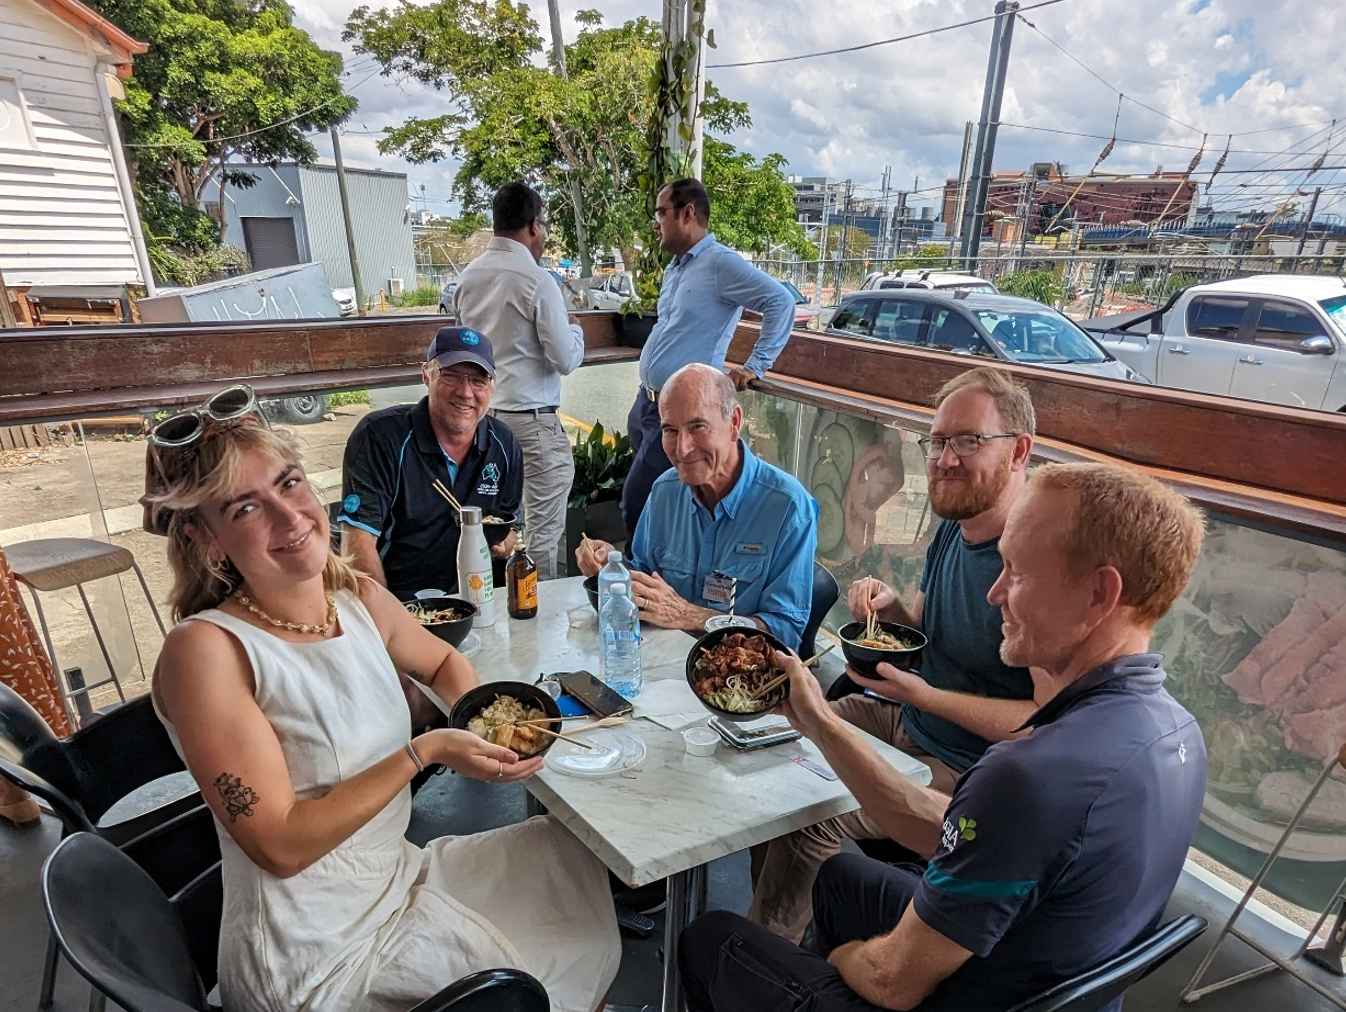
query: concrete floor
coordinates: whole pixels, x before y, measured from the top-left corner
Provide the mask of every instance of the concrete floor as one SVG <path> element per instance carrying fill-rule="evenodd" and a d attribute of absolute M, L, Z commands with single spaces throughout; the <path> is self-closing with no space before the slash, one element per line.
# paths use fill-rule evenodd
<path fill-rule="evenodd" d="M 59 839 L 59 826 L 49 817 L 38 830 L 18 831 L 0 823 L 0 882 L 4 883 L 3 914 L 0 918 L 0 1012 L 31 1012 L 35 1009 L 47 934 L 38 885 L 40 865 Z M 523 819 L 525 792 L 520 785 L 499 787 L 452 776 L 433 779 L 417 797 L 409 837 L 420 843 L 436 835 L 478 832 Z M 1183 1007 L 1176 995 L 1190 977 L 1231 907 L 1231 901 L 1192 875 L 1184 874 L 1169 908 L 1168 917 L 1188 912 L 1200 913 L 1213 923 L 1207 933 L 1167 966 L 1131 991 L 1126 1004 L 1127 1012 L 1174 1012 Z M 1334 1006 L 1295 981 L 1276 975 L 1242 985 L 1203 1000 L 1198 1007 L 1217 1012 L 1274 1009 L 1278 1012 L 1326 1012 Z M 609 1001 L 621 1009 L 657 1008 L 660 995 L 662 916 L 658 914 L 656 934 L 646 941 L 625 940 L 623 964 Z M 745 911 L 749 898 L 747 854 L 742 853 L 717 861 L 710 867 L 710 906 Z M 55 1010 L 69 1012 L 87 1008 L 89 987 L 63 962 L 58 975 Z M 1218 979 L 1259 964 L 1256 955 L 1236 941 L 1228 941 L 1207 978 Z M 1248 919 L 1239 922 L 1280 951 L 1290 952 L 1295 941 L 1275 929 Z M 1341 981 L 1320 972 L 1319 980 L 1344 991 Z"/>

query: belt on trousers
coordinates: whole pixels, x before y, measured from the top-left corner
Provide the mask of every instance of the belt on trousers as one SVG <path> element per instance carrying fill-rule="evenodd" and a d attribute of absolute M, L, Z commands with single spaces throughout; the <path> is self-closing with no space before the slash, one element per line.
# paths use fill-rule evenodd
<path fill-rule="evenodd" d="M 650 401 L 654 403 L 658 403 L 659 395 L 658 391 L 654 391 L 642 384 L 639 389 L 642 394 Z"/>
<path fill-rule="evenodd" d="M 550 414 L 555 414 L 559 411 L 558 406 L 545 406 L 540 408 L 520 409 L 493 409 L 493 413 L 498 414 L 513 414 L 530 415 L 534 417 Z"/>

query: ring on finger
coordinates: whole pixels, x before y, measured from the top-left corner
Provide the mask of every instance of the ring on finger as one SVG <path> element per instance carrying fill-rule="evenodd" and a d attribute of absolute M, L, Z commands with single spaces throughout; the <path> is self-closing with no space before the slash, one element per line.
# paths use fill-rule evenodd
<path fill-rule="evenodd" d="M 497 778 L 503 778 L 504 772 L 504 768 L 503 759 L 499 759 L 499 770 L 497 774 Z"/>

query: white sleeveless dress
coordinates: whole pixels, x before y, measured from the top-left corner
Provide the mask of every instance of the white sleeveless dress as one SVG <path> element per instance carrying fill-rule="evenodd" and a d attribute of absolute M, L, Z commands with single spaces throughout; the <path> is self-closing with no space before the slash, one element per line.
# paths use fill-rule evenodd
<path fill-rule="evenodd" d="M 557 821 L 546 817 L 471 836 L 439 838 L 422 849 L 404 839 L 412 807 L 408 786 L 362 829 L 293 878 L 279 878 L 254 865 L 219 823 L 225 901 L 218 959 L 221 993 L 225 1012 L 403 1012 L 460 977 L 482 969 L 510 966 L 528 971 L 545 985 L 555 1010 L 592 1012 L 615 976 L 622 951 L 603 865 Z M 258 704 L 276 732 L 297 798 L 314 798 L 405 746 L 410 715 L 393 666 L 369 613 L 355 595 L 343 591 L 337 597 L 342 634 L 322 642 L 290 643 L 216 609 L 192 617 L 224 628 L 241 643 L 252 666 Z M 176 748 L 182 752 L 173 726 L 163 720 Z"/>

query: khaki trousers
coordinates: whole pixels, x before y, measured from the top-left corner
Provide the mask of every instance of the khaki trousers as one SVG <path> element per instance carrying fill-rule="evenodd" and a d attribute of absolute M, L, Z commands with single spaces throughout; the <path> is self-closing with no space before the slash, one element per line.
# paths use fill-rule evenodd
<path fill-rule="evenodd" d="M 863 809 L 810 826 L 752 849 L 752 875 L 754 891 L 748 919 L 798 944 L 813 916 L 811 897 L 818 870 L 826 860 L 840 852 L 842 840 L 883 839 L 887 836 Z M 855 726 L 926 763 L 932 771 L 931 788 L 950 795 L 959 775 L 938 758 L 931 756 L 909 736 L 901 726 L 901 707 L 855 693 L 831 704 L 835 712 Z"/>
<path fill-rule="evenodd" d="M 537 566 L 540 579 L 551 579 L 556 577 L 559 544 L 564 533 L 566 506 L 574 475 L 574 466 L 570 443 L 556 413 L 537 414 L 493 410 L 491 414 L 511 430 L 519 443 L 524 460 L 523 521 L 529 552 Z"/>

